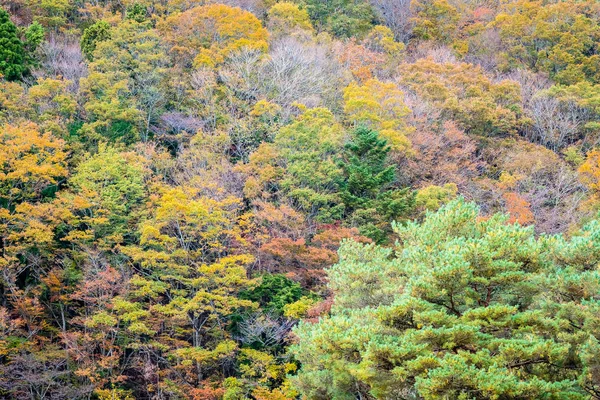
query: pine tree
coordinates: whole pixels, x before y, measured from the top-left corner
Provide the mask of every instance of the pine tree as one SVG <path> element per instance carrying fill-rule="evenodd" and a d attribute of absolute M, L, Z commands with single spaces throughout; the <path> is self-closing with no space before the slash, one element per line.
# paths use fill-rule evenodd
<path fill-rule="evenodd" d="M 17 34 L 17 29 L 10 19 L 9 15 L 4 9 L 0 8 L 0 73 L 6 80 L 18 80 L 27 70 L 24 44 L 19 38 Z"/>
<path fill-rule="evenodd" d="M 396 179 L 396 168 L 392 165 L 387 165 L 387 158 L 390 151 L 390 147 L 385 139 L 381 139 L 376 131 L 363 127 L 359 127 L 353 133 L 353 140 L 345 145 L 345 150 L 347 157 L 347 161 L 341 164 L 346 176 L 341 196 L 348 210 L 352 210 L 368 206 L 381 192 L 387 186 Z"/>
<path fill-rule="evenodd" d="M 366 127 L 359 127 L 353 133 L 353 138 L 345 147 L 345 160 L 339 163 L 345 177 L 340 184 L 340 197 L 343 201 L 346 213 L 353 222 L 360 227 L 361 233 L 379 243 L 386 241 L 390 228 L 390 221 L 405 217 L 414 205 L 414 193 L 408 188 L 400 189 L 393 186 L 396 179 L 396 167 L 390 164 L 388 158 L 391 148 L 386 139 L 380 137 L 379 133 Z"/>
<path fill-rule="evenodd" d="M 600 225 L 598 221 L 592 221 L 569 239 L 559 236 L 536 237 L 533 228 L 509 223 L 509 216 L 497 214 L 481 219 L 477 205 L 458 199 L 447 204 L 435 213 L 429 213 L 423 222 L 394 227 L 400 239 L 394 248 L 347 242 L 340 247 L 340 262 L 328 270 L 329 288 L 336 295 L 330 315 L 315 323 L 301 322 L 295 330 L 298 340 L 291 350 L 303 367 L 295 380 L 303 398 L 320 399 L 366 398 L 371 399 L 413 398 L 426 399 L 588 399 L 599 393 L 598 378 L 600 348 L 598 344 L 600 276 L 597 271 Z"/>

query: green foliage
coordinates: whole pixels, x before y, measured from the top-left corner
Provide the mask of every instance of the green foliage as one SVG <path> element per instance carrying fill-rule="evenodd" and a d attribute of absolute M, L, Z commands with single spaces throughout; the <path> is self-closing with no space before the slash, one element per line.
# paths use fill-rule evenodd
<path fill-rule="evenodd" d="M 144 22 L 147 18 L 147 10 L 145 6 L 143 4 L 139 3 L 134 3 L 134 4 L 128 7 L 127 8 L 126 13 L 126 17 L 135 21 L 139 23 L 140 23 Z"/>
<path fill-rule="evenodd" d="M 98 43 L 110 39 L 111 35 L 111 27 L 105 20 L 101 20 L 86 28 L 83 33 L 80 44 L 83 53 L 90 62 L 93 58 L 93 54 L 95 50 Z"/>
<path fill-rule="evenodd" d="M 296 302 L 303 296 L 303 290 L 299 284 L 294 282 L 280 274 L 266 274 L 262 275 L 260 284 L 251 290 L 240 293 L 240 298 L 252 301 L 258 303 L 264 310 L 274 312 L 278 314 L 282 314 L 286 305 Z"/>
<path fill-rule="evenodd" d="M 414 203 L 414 198 L 408 189 L 395 189 L 393 185 L 396 179 L 396 167 L 390 164 L 388 157 L 391 149 L 386 140 L 379 137 L 377 132 L 364 127 L 359 127 L 352 132 L 352 139 L 345 146 L 345 158 L 340 164 L 344 175 L 343 180 L 340 184 L 340 197 L 345 207 L 345 211 L 350 218 L 355 220 L 364 235 L 378 242 L 384 241 L 386 237 L 386 232 L 389 221 L 404 218 L 410 211 Z"/>
<path fill-rule="evenodd" d="M 276 135 L 273 144 L 264 143 L 250 158 L 250 163 L 243 169 L 251 175 L 246 182 L 245 193 L 250 199 L 269 195 L 268 186 L 276 186 L 279 190 L 278 196 L 292 201 L 299 209 L 308 212 L 310 216 L 325 221 L 340 219 L 342 208 L 339 203 L 337 185 L 343 175 L 335 160 L 335 156 L 343 147 L 345 132 L 328 109 L 320 108 L 307 110 L 294 122 L 282 128 Z"/>
<path fill-rule="evenodd" d="M 600 223 L 592 219 L 600 203 L 600 91 L 598 54 L 600 3 L 595 0 L 255 0 L 231 2 L 184 0 L 10 0 L 0 14 L 0 398 L 242 400 L 353 399 L 593 399 L 600 394 L 600 306 Z M 563 236 L 547 236 L 543 232 L 568 232 Z"/>
<path fill-rule="evenodd" d="M 21 78 L 28 70 L 26 60 L 25 46 L 18 36 L 17 29 L 10 19 L 9 15 L 4 9 L 0 8 L 0 73 L 6 80 L 16 80 Z"/>
<path fill-rule="evenodd" d="M 330 287 L 336 294 L 331 316 L 315 324 L 303 323 L 295 330 L 301 341 L 292 348 L 302 365 L 296 384 L 307 398 L 351 398 L 358 397 L 391 398 L 418 396 L 425 399 L 482 397 L 487 398 L 590 398 L 586 391 L 598 386 L 593 374 L 597 367 L 598 303 L 594 296 L 600 288 L 600 276 L 594 266 L 598 257 L 590 253 L 600 246 L 598 224 L 595 220 L 570 241 L 559 236 L 535 238 L 532 229 L 506 223 L 508 217 L 501 215 L 480 219 L 475 205 L 456 199 L 422 222 L 395 227 L 401 241 L 395 251 L 374 246 L 347 242 L 340 251 L 340 262 L 329 271 Z"/>
<path fill-rule="evenodd" d="M 141 160 L 132 153 L 120 152 L 114 148 L 101 146 L 98 153 L 81 162 L 68 182 L 72 192 L 68 201 L 72 204 L 80 225 L 72 235 L 77 240 L 93 240 L 105 247 L 110 247 L 118 243 L 122 243 L 126 237 L 131 241 L 131 236 L 136 227 L 132 223 L 146 195 L 145 173 Z"/>
<path fill-rule="evenodd" d="M 367 128 L 359 127 L 353 131 L 351 141 L 345 145 L 345 152 L 347 160 L 341 164 L 345 175 L 345 180 L 342 186 L 341 198 L 346 206 L 346 211 L 351 212 L 356 209 L 368 207 L 370 202 L 378 197 L 381 191 L 386 189 L 396 178 L 396 167 L 388 164 L 387 159 L 390 149 L 385 139 L 380 139 L 378 133 Z"/>
<path fill-rule="evenodd" d="M 325 1 L 315 0 L 304 0 L 305 7 L 318 30 L 322 30 L 333 33 L 335 36 L 344 37 L 361 36 L 365 34 L 373 27 L 375 20 L 375 15 L 369 3 L 362 0 L 329 0 Z"/>
<path fill-rule="evenodd" d="M 42 25 L 36 21 L 29 25 L 25 32 L 25 43 L 27 50 L 30 54 L 34 52 L 42 42 L 45 36 L 45 31 Z"/>
<path fill-rule="evenodd" d="M 90 34 L 83 44 L 89 51 L 93 51 L 93 61 L 89 66 L 89 75 L 81 80 L 82 92 L 87 100 L 84 107 L 88 115 L 88 120 L 82 127 L 82 131 L 92 144 L 105 139 L 115 142 L 131 143 L 139 139 L 148 140 L 151 126 L 156 119 L 156 114 L 165 103 L 165 94 L 160 86 L 166 79 L 168 60 L 162 47 L 162 42 L 157 32 L 146 24 L 127 19 L 110 31 L 110 38 L 106 37 L 107 33 L 105 25 L 98 25 Z"/>

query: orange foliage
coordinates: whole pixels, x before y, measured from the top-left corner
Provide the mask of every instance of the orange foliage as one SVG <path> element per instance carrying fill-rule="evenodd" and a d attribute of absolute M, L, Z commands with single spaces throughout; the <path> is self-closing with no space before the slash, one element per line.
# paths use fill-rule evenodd
<path fill-rule="evenodd" d="M 385 55 L 373 51 L 364 46 L 353 41 L 350 41 L 340 49 L 338 57 L 339 61 L 349 69 L 357 80 L 361 81 L 365 81 L 373 78 L 374 71 L 383 66 L 386 61 Z"/>
<path fill-rule="evenodd" d="M 530 224 L 534 222 L 534 217 L 533 213 L 530 207 L 532 205 L 516 192 L 508 192 L 503 195 L 506 205 L 505 205 L 507 210 L 510 215 L 509 223 L 518 223 L 522 225 L 526 225 Z"/>
<path fill-rule="evenodd" d="M 425 184 L 442 185 L 448 183 L 455 183 L 460 189 L 466 186 L 472 178 L 478 175 L 477 168 L 480 163 L 477 159 L 476 154 L 477 147 L 475 141 L 467 136 L 454 122 L 444 122 L 441 132 L 437 133 L 430 130 L 417 129 L 410 137 L 416 156 L 408 161 L 409 165 L 409 171 Z"/>
<path fill-rule="evenodd" d="M 585 162 L 580 166 L 578 171 L 580 174 L 582 182 L 592 191 L 596 193 L 600 192 L 600 150 L 593 150 L 588 154 Z"/>
<path fill-rule="evenodd" d="M 317 322 L 321 316 L 327 315 L 330 311 L 334 301 L 334 296 L 329 296 L 324 300 L 318 303 L 307 311 L 307 316 L 305 320 L 309 322 Z"/>
<path fill-rule="evenodd" d="M 309 287 L 323 283 L 325 276 L 324 268 L 333 265 L 338 261 L 337 250 L 342 240 L 350 238 L 365 243 L 370 242 L 370 239 L 360 236 L 357 228 L 346 228 L 333 225 L 324 225 L 321 232 L 315 235 L 309 243 L 303 238 L 295 239 L 278 237 L 274 238 L 260 247 L 261 252 L 269 270 L 280 272 L 287 272 L 290 278 L 300 281 L 304 286 Z"/>
<path fill-rule="evenodd" d="M 213 382 L 204 381 L 201 388 L 190 388 L 188 392 L 191 400 L 217 400 L 221 399 L 225 393 L 225 389 L 217 385 Z"/>

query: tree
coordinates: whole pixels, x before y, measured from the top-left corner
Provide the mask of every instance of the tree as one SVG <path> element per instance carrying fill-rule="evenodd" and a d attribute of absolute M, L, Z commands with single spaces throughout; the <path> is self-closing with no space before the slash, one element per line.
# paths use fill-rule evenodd
<path fill-rule="evenodd" d="M 330 0 L 326 1 L 314 0 L 305 0 L 306 8 L 318 31 L 325 31 L 330 32 L 340 37 L 348 37 L 364 35 L 373 25 L 375 17 L 372 7 L 368 2 L 360 0 Z"/>
<path fill-rule="evenodd" d="M 88 117 L 81 130 L 87 140 L 93 144 L 102 139 L 127 143 L 132 143 L 138 139 L 147 140 L 150 135 L 152 126 L 156 121 L 159 111 L 166 101 L 162 86 L 167 78 L 167 66 L 169 61 L 163 50 L 161 38 L 156 30 L 149 28 L 148 24 L 126 20 L 110 31 L 110 37 L 99 41 L 99 37 L 105 37 L 102 29 L 94 32 L 99 36 L 90 40 L 88 51 L 93 50 L 93 61 L 89 66 L 89 75 L 81 80 L 81 90 L 86 100 L 84 107 Z"/>
<path fill-rule="evenodd" d="M 400 65 L 401 75 L 400 83 L 406 86 L 417 94 L 421 99 L 430 103 L 440 110 L 442 121 L 453 120 L 468 133 L 484 136 L 507 135 L 516 132 L 520 125 L 521 105 L 521 95 L 518 83 L 507 79 L 497 82 L 493 81 L 480 67 L 472 64 L 447 62 L 439 63 L 428 57 L 411 64 Z"/>
<path fill-rule="evenodd" d="M 431 39 L 444 42 L 448 42 L 456 36 L 460 14 L 456 7 L 446 0 L 421 0 L 411 3 L 412 22 L 414 26 L 412 33 L 413 35 L 423 39 Z"/>
<path fill-rule="evenodd" d="M 338 189 L 337 184 L 340 180 L 341 172 L 334 159 L 335 154 L 343 147 L 345 133 L 342 127 L 337 123 L 329 110 L 322 108 L 314 108 L 306 111 L 293 123 L 280 129 L 276 135 L 273 143 L 263 143 L 255 153 L 253 153 L 248 164 L 239 168 L 248 175 L 244 189 L 245 195 L 250 199 L 277 197 L 291 201 L 297 209 L 309 213 L 310 217 L 325 221 L 339 219 L 341 210 L 338 201 Z M 268 188 L 279 188 L 274 190 Z"/>
<path fill-rule="evenodd" d="M 396 170 L 393 165 L 387 165 L 387 159 L 390 148 L 385 139 L 380 139 L 378 133 L 363 127 L 359 127 L 353 131 L 352 141 L 346 144 L 345 148 L 348 159 L 342 165 L 346 177 L 341 196 L 349 212 L 358 208 L 362 208 L 368 205 L 369 201 L 375 199 L 382 189 L 395 181 Z"/>
<path fill-rule="evenodd" d="M 308 13 L 305 9 L 300 9 L 296 4 L 288 2 L 279 2 L 271 7 L 268 12 L 268 27 L 270 32 L 278 36 L 293 33 L 296 31 L 303 31 L 313 33 L 313 28 Z"/>
<path fill-rule="evenodd" d="M 505 5 L 491 26 L 498 29 L 506 49 L 503 54 L 506 67 L 513 67 L 523 64 L 533 69 L 547 72 L 558 83 L 569 85 L 585 80 L 598 84 L 598 73 L 600 69 L 600 50 L 597 45 L 600 32 L 598 25 L 598 16 L 595 10 L 596 4 L 592 1 L 564 1 L 546 4 L 540 1 L 519 1 Z"/>
<path fill-rule="evenodd" d="M 65 239 L 82 246 L 93 245 L 106 250 L 110 250 L 116 245 L 134 241 L 132 233 L 136 229 L 135 224 L 147 194 L 146 184 L 144 180 L 147 174 L 141 157 L 132 152 L 120 152 L 114 148 L 101 146 L 98 153 L 80 162 L 68 182 L 70 193 L 62 193 L 61 198 L 69 207 L 73 213 L 73 218 L 69 220 L 70 232 Z"/>
<path fill-rule="evenodd" d="M 239 8 L 235 8 L 220 4 L 211 4 L 190 9 L 180 14 L 174 14 L 168 17 L 159 27 L 166 40 L 171 46 L 171 51 L 183 67 L 198 66 L 214 66 L 222 63 L 225 59 L 243 48 L 249 48 L 263 51 L 267 49 L 268 32 L 254 15 Z"/>
<path fill-rule="evenodd" d="M 250 290 L 244 291 L 240 293 L 240 298 L 253 301 L 257 303 L 267 311 L 282 315 L 285 306 L 298 300 L 302 297 L 303 293 L 301 286 L 282 275 L 276 274 L 263 274 L 261 278 L 260 284 Z"/>
<path fill-rule="evenodd" d="M 93 54 L 95 50 L 98 43 L 107 40 L 111 38 L 111 28 L 109 24 L 105 21 L 102 20 L 97 22 L 85 29 L 81 38 L 80 44 L 82 52 L 89 61 L 93 60 Z"/>
<path fill-rule="evenodd" d="M 345 146 L 344 159 L 339 163 L 345 176 L 340 184 L 340 197 L 345 207 L 345 214 L 361 229 L 361 233 L 377 242 L 385 240 L 386 232 L 389 221 L 406 216 L 414 204 L 414 199 L 409 189 L 398 189 L 393 186 L 396 180 L 396 167 L 389 163 L 388 156 L 391 149 L 386 140 L 379 137 L 377 132 L 364 127 L 359 127 L 352 132 L 352 138 Z"/>
<path fill-rule="evenodd" d="M 148 219 L 141 224 L 139 244 L 123 248 L 123 252 L 130 257 L 138 272 L 130 279 L 131 293 L 125 298 L 114 299 L 112 311 L 113 326 L 120 322 L 130 334 L 139 336 L 145 350 L 161 357 L 167 356 L 174 361 L 162 375 L 167 377 L 181 373 L 189 377 L 182 384 L 195 386 L 205 379 L 221 373 L 237 353 L 237 344 L 230 338 L 226 329 L 233 314 L 240 309 L 252 309 L 257 306 L 251 301 L 240 298 L 239 293 L 252 287 L 254 282 L 247 278 L 245 267 L 253 261 L 252 256 L 241 251 L 244 243 L 240 230 L 239 199 L 229 197 L 221 201 L 197 195 L 197 190 L 181 187 L 174 188 L 164 187 L 156 201 L 156 206 Z"/>
<path fill-rule="evenodd" d="M 398 41 L 405 42 L 409 39 L 412 30 L 411 11 L 411 2 L 408 0 L 370 0 L 377 14 L 387 27 L 391 29 L 395 37 Z"/>
<path fill-rule="evenodd" d="M 410 142 L 407 136 L 412 130 L 407 125 L 405 119 L 412 111 L 404 104 L 404 94 L 394 83 L 383 83 L 375 79 L 370 79 L 362 85 L 351 83 L 344 91 L 344 110 L 348 118 L 354 126 L 364 125 L 378 131 L 381 136 L 386 139 L 393 149 L 398 152 L 405 153 L 410 152 Z"/>
<path fill-rule="evenodd" d="M 315 323 L 301 323 L 295 330 L 300 342 L 291 348 L 302 366 L 294 383 L 306 398 L 393 398 L 416 397 L 427 399 L 452 398 L 549 397 L 585 399 L 597 393 L 598 348 L 597 341 L 598 305 L 594 298 L 600 284 L 600 278 L 593 266 L 597 257 L 589 253 L 600 246 L 598 221 L 592 222 L 570 240 L 560 236 L 535 238 L 533 228 L 507 223 L 507 216 L 499 214 L 480 219 L 476 206 L 460 199 L 451 202 L 434 214 L 430 213 L 422 224 L 414 223 L 394 226 L 400 238 L 396 250 L 347 242 L 340 251 L 340 262 L 329 271 L 330 288 L 336 295 L 330 316 Z"/>
<path fill-rule="evenodd" d="M 65 143 L 48 132 L 40 132 L 36 124 L 30 123 L 23 123 L 17 126 L 7 125 L 0 128 L 0 183 L 0 199 L 2 206 L 11 209 L 17 202 L 40 199 L 52 186 L 56 187 L 59 179 L 63 178 L 67 175 Z"/>
<path fill-rule="evenodd" d="M 40 25 L 52 31 L 57 31 L 64 27 L 68 24 L 70 15 L 69 15 L 75 8 L 73 4 L 67 0 L 55 0 L 37 1 L 25 0 L 28 4 L 35 16 L 36 21 L 39 21 Z"/>
<path fill-rule="evenodd" d="M 4 9 L 0 8 L 0 73 L 6 80 L 16 80 L 21 78 L 28 70 L 26 62 L 26 54 L 24 45 L 18 35 L 16 26 L 12 22 L 9 15 Z"/>

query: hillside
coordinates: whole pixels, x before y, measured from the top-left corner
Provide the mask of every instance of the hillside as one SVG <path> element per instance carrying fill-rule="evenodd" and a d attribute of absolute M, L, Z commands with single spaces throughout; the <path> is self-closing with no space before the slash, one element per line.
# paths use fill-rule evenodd
<path fill-rule="evenodd" d="M 190 400 L 600 399 L 600 2 L 595 0 L 0 0 L 0 399 Z"/>

